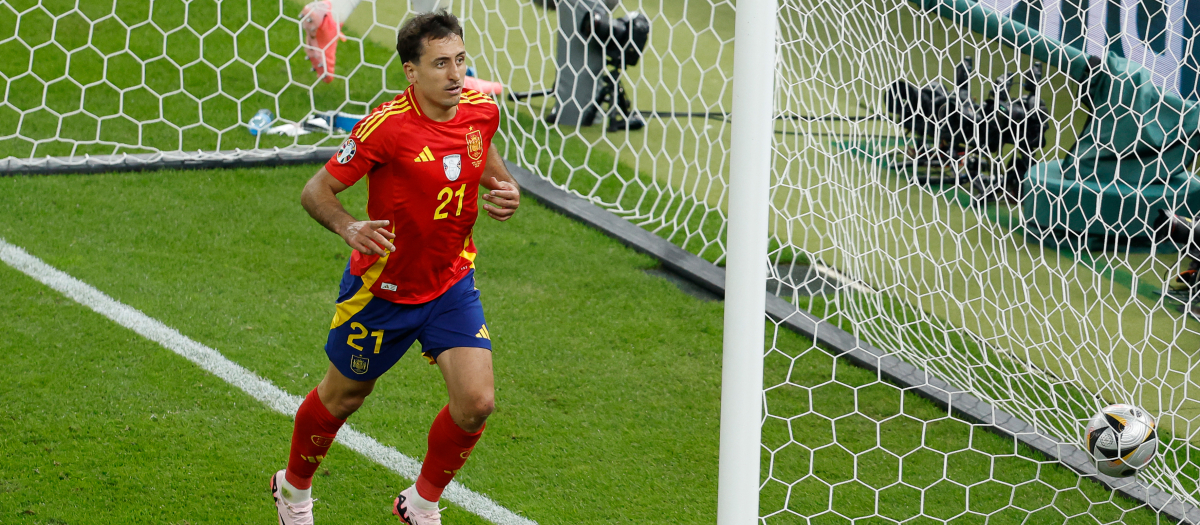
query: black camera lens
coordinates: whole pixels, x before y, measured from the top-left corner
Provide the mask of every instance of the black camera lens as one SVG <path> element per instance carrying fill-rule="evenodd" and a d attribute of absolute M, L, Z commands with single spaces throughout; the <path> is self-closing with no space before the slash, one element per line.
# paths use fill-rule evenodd
<path fill-rule="evenodd" d="M 611 65 L 618 68 L 623 68 L 636 65 L 640 60 L 645 49 L 650 27 L 649 19 L 643 14 L 635 12 L 620 18 L 613 19 L 605 11 L 596 11 L 581 21 L 579 29 L 580 35 L 585 39 L 591 39 L 603 47 Z"/>

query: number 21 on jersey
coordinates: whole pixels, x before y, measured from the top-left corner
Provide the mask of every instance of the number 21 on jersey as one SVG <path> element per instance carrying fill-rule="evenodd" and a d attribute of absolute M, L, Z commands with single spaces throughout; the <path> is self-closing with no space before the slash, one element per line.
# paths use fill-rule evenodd
<path fill-rule="evenodd" d="M 449 215 L 448 211 L 442 211 L 446 206 L 451 203 L 457 195 L 457 209 L 455 213 L 456 218 L 461 214 L 466 183 L 459 186 L 457 190 L 453 190 L 449 187 L 443 188 L 438 195 L 438 200 L 442 202 L 436 209 L 434 215 L 434 220 L 446 219 Z"/>

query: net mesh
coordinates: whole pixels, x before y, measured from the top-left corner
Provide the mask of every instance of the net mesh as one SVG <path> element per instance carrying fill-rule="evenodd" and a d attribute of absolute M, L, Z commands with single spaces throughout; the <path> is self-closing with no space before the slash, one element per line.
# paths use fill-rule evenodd
<path fill-rule="evenodd" d="M 627 2 L 610 11 L 600 2 L 562 2 L 557 10 L 545 10 L 525 2 L 505 1 L 483 5 L 471 3 L 462 6 L 470 28 L 480 36 L 479 45 L 467 44 L 483 77 L 501 79 L 513 94 L 536 94 L 511 103 L 503 129 L 512 155 L 556 183 L 714 262 L 724 260 L 722 235 L 725 217 L 721 207 L 726 187 L 730 125 L 727 117 L 731 93 L 733 6 L 727 2 Z M 572 27 L 560 32 L 564 18 L 577 20 L 594 11 L 608 18 L 627 18 L 629 13 L 642 13 L 649 21 L 648 41 L 637 65 L 619 70 L 608 66 L 585 68 L 571 63 L 558 67 L 555 58 L 564 46 L 557 38 L 580 44 L 586 40 Z M 548 124 L 561 104 L 598 107 L 593 125 Z M 560 75 L 572 82 L 597 84 L 597 97 L 572 96 L 559 103 L 558 97 L 535 95 L 554 91 Z M 629 107 L 595 101 L 602 98 L 604 79 L 615 79 L 628 91 Z M 614 120 L 631 120 L 635 114 L 649 123 L 639 131 L 611 131 Z M 601 55 L 599 40 L 593 40 L 593 55 Z M 615 33 L 604 45 L 623 43 Z"/>
<path fill-rule="evenodd" d="M 349 38 L 338 47 L 337 81 L 320 85 L 300 45 L 299 13 L 303 3 L 254 0 L 242 2 L 184 1 L 144 2 L 122 1 L 19 1 L 0 4 L 0 81 L 6 97 L 0 109 L 0 157 L 29 158 L 55 156 L 283 148 L 300 149 L 313 145 L 337 145 L 339 139 L 327 132 L 293 136 L 249 133 L 247 125 L 258 110 L 267 109 L 277 118 L 271 125 L 298 124 L 320 112 L 362 113 L 402 89 L 403 75 L 395 54 L 385 46 L 364 45 L 363 33 L 348 32 Z M 372 16 L 373 4 L 365 4 L 358 17 Z"/>
<path fill-rule="evenodd" d="M 1062 63 L 1038 60 L 996 37 L 972 32 L 965 17 L 946 17 L 913 3 L 896 1 L 787 0 L 780 2 L 777 23 L 777 106 L 771 198 L 770 291 L 832 321 L 862 339 L 1025 420 L 1059 443 L 1082 447 L 1086 419 L 1112 401 L 1138 404 L 1160 418 L 1161 456 L 1139 476 L 1179 500 L 1196 503 L 1194 358 L 1199 324 L 1188 316 L 1189 293 L 1168 286 L 1187 265 L 1175 242 L 1158 243 L 1156 217 L 1112 234 L 1103 234 L 1102 218 L 1129 227 L 1130 217 L 1088 216 L 1080 234 L 1031 226 L 1022 209 L 1026 171 L 1042 163 L 1083 155 L 1077 137 L 1089 133 L 1085 88 Z M 820 522 L 1154 523 L 1166 519 L 1021 445 L 932 407 L 902 387 L 845 364 L 776 324 L 766 348 L 761 515 L 765 523 Z M 647 128 L 636 131 L 548 124 L 561 100 L 540 96 L 508 104 L 509 153 L 563 186 L 709 259 L 721 264 L 726 181 L 738 171 L 729 165 L 729 116 L 732 61 L 732 5 L 712 2 L 657 3 L 624 1 L 610 16 L 640 11 L 652 22 L 644 60 L 620 73 Z M 555 14 L 525 8 L 517 18 L 509 6 L 466 12 L 489 44 L 477 49 L 482 63 L 518 91 L 553 91 L 556 77 L 574 78 L 551 63 L 558 26 Z M 959 104 L 934 101 L 923 114 L 921 98 L 930 92 Z M 1162 89 L 1155 101 L 1169 105 L 1180 90 Z M 1168 196 L 1170 210 L 1182 213 L 1185 197 Z M 1079 11 L 1063 15 L 1064 28 L 1085 19 Z M 902 95 L 915 90 L 918 96 L 905 112 Z M 991 5 L 1019 18 L 1013 5 Z M 512 52 L 512 39 L 532 44 Z"/>
<path fill-rule="evenodd" d="M 1119 74 L 1120 60 L 1101 63 L 1096 77 L 1079 77 L 1063 59 L 1045 65 L 1014 50 L 993 32 L 991 39 L 963 27 L 975 22 L 963 8 L 948 18 L 909 2 L 785 1 L 779 19 L 780 64 L 772 230 L 778 245 L 804 253 L 811 267 L 783 263 L 788 251 L 777 252 L 772 265 L 778 291 L 866 340 L 1029 422 L 1058 441 L 1083 447 L 1082 427 L 1094 411 L 1111 402 L 1133 403 L 1158 416 L 1163 455 L 1139 476 L 1180 499 L 1196 504 L 1196 320 L 1188 316 L 1190 293 L 1177 276 L 1191 260 L 1178 254 L 1181 245 L 1154 206 L 1185 215 L 1195 203 L 1183 193 L 1156 193 L 1165 179 L 1186 188 L 1192 161 L 1180 159 L 1176 180 L 1163 175 L 1164 142 L 1138 130 L 1184 105 L 1164 76 L 1138 84 L 1131 68 Z M 815 466 L 822 451 L 841 456 L 845 468 L 881 460 L 900 474 L 879 485 L 856 480 L 818 483 L 803 475 L 770 476 L 763 491 L 804 486 L 811 492 L 832 494 L 827 512 L 853 517 L 838 511 L 839 489 L 846 499 L 919 489 L 927 502 L 963 497 L 962 515 L 922 507 L 922 515 L 940 520 L 966 516 L 998 520 L 1130 522 L 1141 518 L 1106 514 L 1113 501 L 1066 504 L 1083 485 L 1045 485 L 1056 496 L 1044 507 L 1007 479 L 1002 465 L 1035 460 L 1018 449 L 997 453 L 981 440 L 939 445 L 934 423 L 895 409 L 872 416 L 877 407 L 864 406 L 864 389 L 841 385 L 833 378 L 768 381 L 766 429 L 808 417 L 837 432 L 841 422 L 868 435 L 858 449 L 824 442 L 764 440 L 776 459 L 807 455 Z M 857 401 L 857 413 L 794 412 L 772 406 L 772 393 L 797 390 L 813 398 L 832 384 Z M 836 268 L 836 293 L 805 296 L 802 285 L 820 265 Z M 887 428 L 909 425 L 923 447 L 892 446 Z M 923 482 L 906 483 L 911 459 L 926 455 L 933 470 Z M 1143 208 L 1116 210 L 1103 194 L 1119 187 Z M 767 357 L 792 368 L 804 356 L 775 345 Z M 994 492 L 1010 499 L 1005 506 L 975 505 L 974 494 Z M 1120 127 L 1118 116 L 1140 112 L 1138 124 L 1106 131 L 1094 121 Z M 1076 177 L 1093 183 L 1082 196 L 1066 183 L 1074 164 Z M 1081 11 L 1062 15 L 1063 28 L 1088 22 Z M 1057 37 L 1048 19 L 1023 19 Z M 1157 120 L 1169 132 L 1196 134 L 1192 129 Z M 1110 87 L 1119 101 L 1106 109 L 1102 87 Z M 1018 4 L 994 5 L 1016 18 L 1023 16 Z M 787 498 L 771 516 L 794 513 Z M 1111 177 L 1112 157 L 1121 159 L 1120 177 Z M 1113 47 L 1133 36 L 1114 37 Z M 1195 151 L 1184 137 L 1180 149 Z M 1158 147 L 1159 155 L 1136 153 Z"/>
<path fill-rule="evenodd" d="M 1162 137 L 1137 141 L 1088 125 L 1094 111 L 1080 94 L 1101 92 L 1063 60 L 1046 62 L 1003 42 L 1000 30 L 966 29 L 969 20 L 896 0 L 782 0 L 777 23 L 777 106 L 771 199 L 770 291 L 839 325 L 856 336 L 1020 417 L 1061 443 L 1081 447 L 1084 422 L 1108 402 L 1134 402 L 1158 417 L 1163 447 L 1140 478 L 1180 500 L 1197 504 L 1196 363 L 1200 326 L 1192 317 L 1186 241 L 1158 242 L 1160 220 L 1133 209 L 1110 216 L 1053 192 L 1053 162 L 1082 158 L 1093 171 L 1131 157 L 1106 184 L 1113 188 L 1163 186 L 1185 190 L 1141 199 L 1187 209 L 1189 183 L 1173 167 L 1191 168 L 1188 143 L 1196 130 L 1184 74 L 1170 74 L 1192 33 L 1175 2 L 1151 8 L 1085 9 L 1078 4 L 991 2 L 991 7 L 1097 56 L 1107 49 L 1151 65 L 1148 84 L 1104 84 L 1136 87 L 1128 96 L 1089 100 L 1116 120 L 1133 113 L 1139 127 L 1163 129 Z M 291 1 L 16 1 L 0 4 L 0 157 L 27 159 L 45 156 L 282 148 L 289 151 L 339 144 L 345 133 L 313 126 L 303 135 L 250 134 L 245 125 L 259 108 L 271 110 L 281 124 L 301 124 L 319 112 L 365 113 L 405 87 L 392 45 L 395 28 L 411 11 L 406 4 L 364 1 L 345 23 L 334 83 L 319 83 L 299 44 L 299 4 Z M 724 263 L 725 188 L 737 169 L 729 163 L 734 5 L 730 2 L 624 0 L 611 9 L 598 1 L 454 2 L 466 28 L 469 61 L 480 77 L 504 83 L 503 124 L 496 143 L 508 158 L 714 263 Z M 1010 440 L 958 418 L 872 373 L 849 365 L 774 323 L 765 351 L 761 519 L 770 523 L 1159 523 L 1165 518 Z M 594 11 L 610 22 L 640 12 L 650 30 L 636 66 L 606 67 L 602 48 L 623 43 L 619 31 L 590 42 L 578 33 L 581 16 Z M 619 90 L 580 97 L 562 86 L 604 85 L 622 86 L 629 106 L 619 104 Z M 1059 206 L 1048 218 L 1031 215 L 1030 191 Z M 555 108 L 572 103 L 597 114 L 571 119 Z M 593 49 L 581 60 L 567 60 L 572 44 Z M 1157 143 L 1159 155 L 1127 153 Z"/>

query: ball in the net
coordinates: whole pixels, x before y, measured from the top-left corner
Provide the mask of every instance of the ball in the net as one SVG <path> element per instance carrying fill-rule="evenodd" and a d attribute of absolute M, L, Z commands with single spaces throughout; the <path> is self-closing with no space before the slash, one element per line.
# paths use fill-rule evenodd
<path fill-rule="evenodd" d="M 1113 404 L 1102 409 L 1089 420 L 1085 431 L 1084 438 L 1087 449 L 1100 473 L 1114 477 L 1126 477 L 1135 475 L 1138 471 L 1152 462 L 1157 453 L 1158 443 L 1155 420 L 1144 410 L 1128 404 Z"/>

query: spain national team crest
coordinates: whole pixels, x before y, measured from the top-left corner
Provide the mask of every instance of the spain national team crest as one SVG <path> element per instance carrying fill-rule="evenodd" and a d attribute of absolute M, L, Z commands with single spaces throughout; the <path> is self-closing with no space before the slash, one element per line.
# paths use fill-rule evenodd
<path fill-rule="evenodd" d="M 361 356 L 352 356 L 350 364 L 351 366 L 351 370 L 357 374 L 365 374 L 367 371 L 369 363 L 369 359 Z"/>
<path fill-rule="evenodd" d="M 443 164 L 445 175 L 449 181 L 456 181 L 461 172 L 461 157 L 458 153 L 444 156 L 443 159 Z"/>
<path fill-rule="evenodd" d="M 352 159 L 356 151 L 356 145 L 353 138 L 347 138 L 341 145 L 336 156 L 337 161 L 341 164 L 346 164 Z"/>
<path fill-rule="evenodd" d="M 473 160 L 478 160 L 482 157 L 483 149 L 482 134 L 480 130 L 472 130 L 466 134 L 467 149 L 469 158 Z"/>

